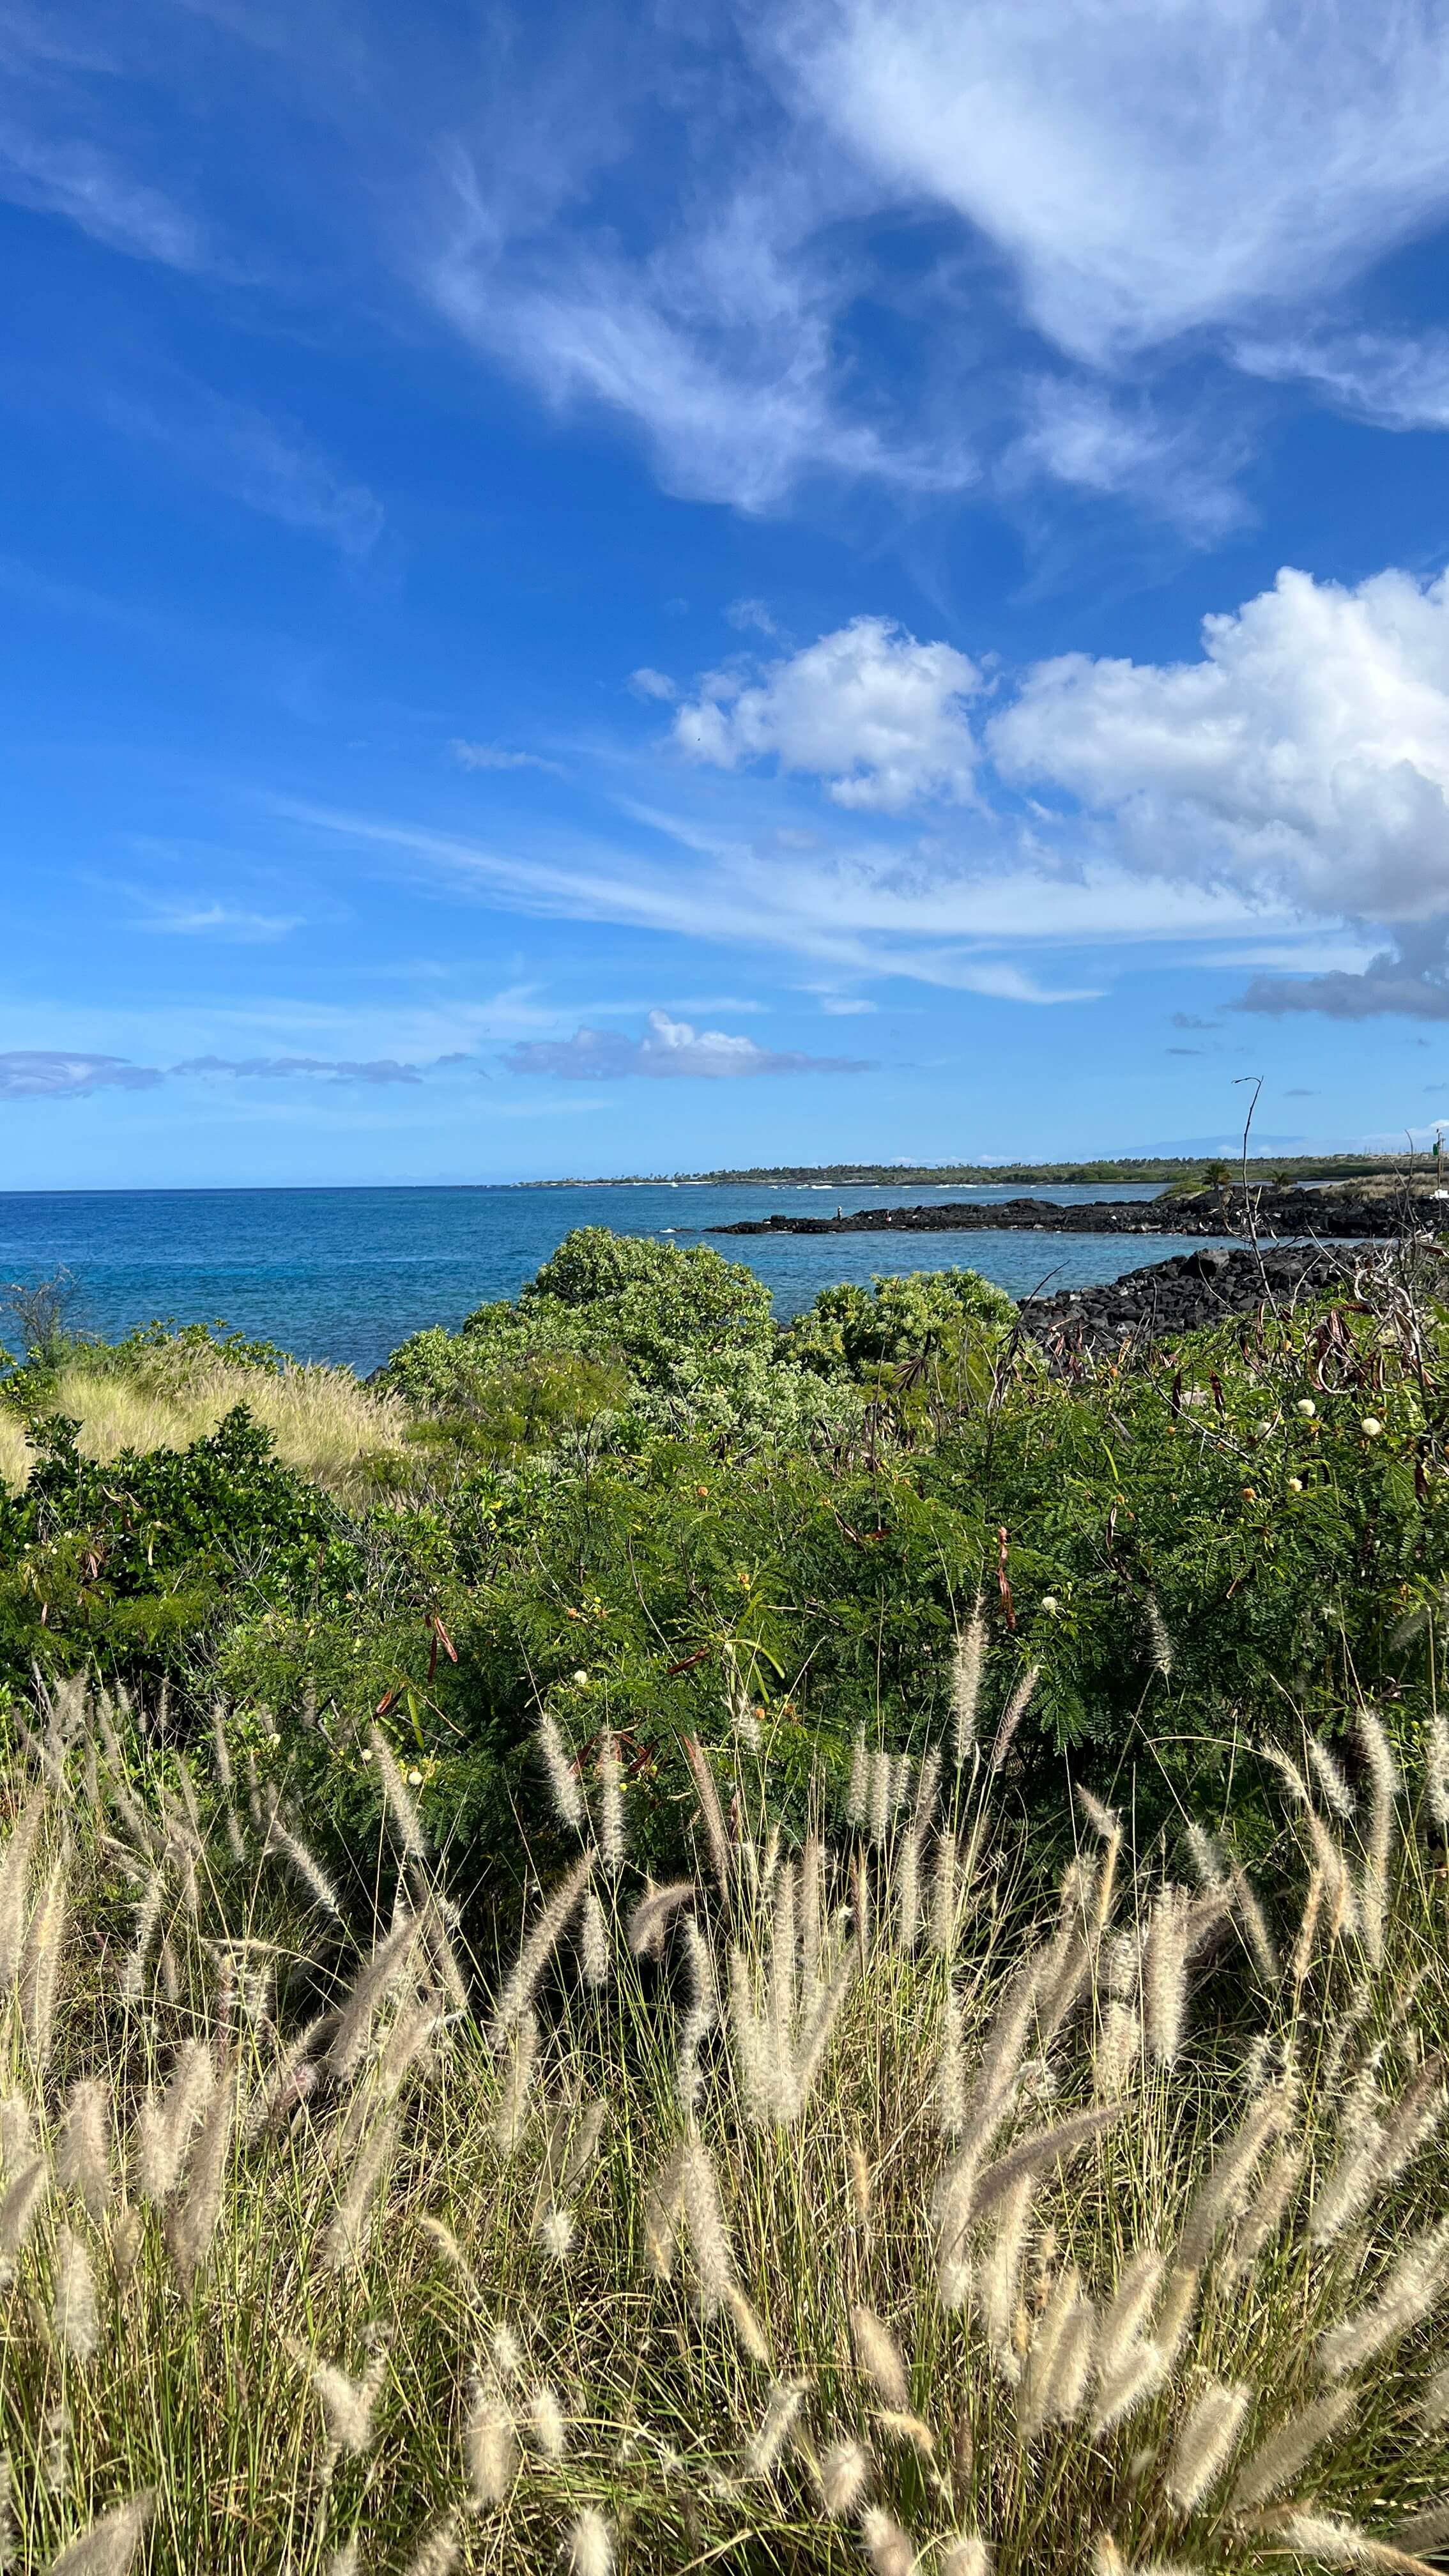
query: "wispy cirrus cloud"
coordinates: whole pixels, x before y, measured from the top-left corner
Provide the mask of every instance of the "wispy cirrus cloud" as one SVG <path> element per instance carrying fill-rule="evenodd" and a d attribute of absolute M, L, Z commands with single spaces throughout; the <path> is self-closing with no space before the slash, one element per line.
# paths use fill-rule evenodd
<path fill-rule="evenodd" d="M 561 763 L 525 750 L 511 749 L 485 742 L 454 738 L 448 744 L 449 754 L 459 766 L 467 771 L 504 772 L 534 770 L 559 775 L 563 774 Z"/>
<path fill-rule="evenodd" d="M 695 1027 L 657 1010 L 649 1012 L 646 1033 L 636 1040 L 617 1032 L 581 1027 L 569 1041 L 530 1041 L 514 1047 L 503 1060 L 514 1074 L 549 1076 L 573 1080 L 607 1080 L 623 1078 L 728 1080 L 814 1074 L 853 1074 L 873 1069 L 865 1060 L 819 1057 L 761 1047 L 749 1038 Z"/>

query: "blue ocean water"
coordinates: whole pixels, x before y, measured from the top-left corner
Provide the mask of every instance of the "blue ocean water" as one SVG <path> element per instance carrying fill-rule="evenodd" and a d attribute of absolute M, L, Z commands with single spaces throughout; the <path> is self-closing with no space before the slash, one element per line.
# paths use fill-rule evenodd
<path fill-rule="evenodd" d="M 691 1243 L 709 1226 L 792 1208 L 808 1213 L 919 1203 L 932 1193 L 922 1189 L 660 1185 L 534 1189 L 382 1188 L 0 1193 L 0 1281 L 35 1280 L 63 1267 L 72 1277 L 69 1317 L 75 1326 L 110 1339 L 154 1318 L 225 1323 L 305 1357 L 371 1370 L 410 1332 L 434 1322 L 453 1327 L 479 1302 L 513 1295 L 572 1227 L 588 1224 Z M 1093 1284 L 1191 1247 L 1187 1238 L 972 1232 L 943 1232 L 885 1242 L 878 1236 L 717 1239 L 718 1250 L 749 1265 L 768 1282 L 781 1318 L 807 1307 L 823 1286 L 887 1272 L 970 1265 L 1020 1297 L 1038 1289 Z M 1064 1202 L 1157 1195 L 1153 1185 L 1043 1188 L 1033 1194 Z M 1023 1194 L 1017 1184 L 947 1192 L 984 1204 Z"/>

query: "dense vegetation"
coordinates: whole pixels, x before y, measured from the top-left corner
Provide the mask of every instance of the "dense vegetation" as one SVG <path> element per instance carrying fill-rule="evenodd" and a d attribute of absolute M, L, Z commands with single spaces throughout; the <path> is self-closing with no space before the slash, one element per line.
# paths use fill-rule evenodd
<path fill-rule="evenodd" d="M 615 1176 L 611 1179 L 519 1184 L 524 1187 L 638 1186 L 646 1182 L 716 1184 L 895 1186 L 1004 1183 L 1051 1184 L 1118 1182 L 1202 1183 L 1230 1174 L 1241 1178 L 1242 1158 L 1147 1156 L 1058 1162 L 977 1164 L 844 1163 L 821 1166 L 754 1167 L 697 1173 Z M 1388 1168 L 1383 1157 L 1334 1154 L 1323 1156 L 1249 1157 L 1248 1174 L 1252 1181 L 1334 1179 L 1384 1173 Z"/>
<path fill-rule="evenodd" d="M 198 1328 L 87 1346 L 32 1301 L 0 1409 L 0 2565 L 24 2576 L 440 2576 L 705 2570 L 786 2576 L 1261 2576 L 1285 2566 L 1425 2569 L 1449 2542 L 1447 2094 L 1446 1313 L 1403 1257 L 1340 1298 L 1118 1358 L 1050 1367 L 997 1290 L 961 1271 L 834 1289 L 783 1332 L 751 1272 L 695 1251 L 591 1231 L 570 1236 L 521 1297 L 405 1343 L 373 1386 Z"/>
<path fill-rule="evenodd" d="M 570 1236 L 520 1297 L 406 1342 L 371 1388 L 238 1340 L 154 1329 L 116 1347 L 61 1342 L 11 1370 L 2 1402 L 17 1462 L 0 1504 L 0 1687 L 27 1692 L 33 1669 L 98 1672 L 202 1708 L 215 1688 L 296 1743 L 342 1835 L 376 1802 L 357 1757 L 357 1727 L 379 1710 L 423 1772 L 423 1808 L 440 1830 L 506 1861 L 536 1711 L 554 1701 L 621 1735 L 644 1796 L 668 1748 L 706 1724 L 725 1672 L 750 1705 L 786 1718 L 803 1778 L 817 1759 L 840 1768 L 859 1724 L 915 1746 L 941 1724 L 953 1636 L 978 1599 L 992 1625 L 1001 1693 L 1040 1667 L 1019 1750 L 1023 1793 L 1055 1795 L 1063 1749 L 1104 1795 L 1132 1776 L 1146 1813 L 1217 1777 L 1231 1712 L 1336 1706 L 1349 1679 L 1417 1714 L 1432 1684 L 1428 1639 L 1449 1570 L 1443 1309 L 1388 1278 L 1369 1296 L 1219 1329 L 1117 1366 L 1051 1373 L 1000 1292 L 964 1270 L 833 1289 L 783 1332 L 755 1275 L 714 1253 L 586 1230 Z M 676 1806 L 662 1791 L 639 1844 L 668 1860 Z"/>

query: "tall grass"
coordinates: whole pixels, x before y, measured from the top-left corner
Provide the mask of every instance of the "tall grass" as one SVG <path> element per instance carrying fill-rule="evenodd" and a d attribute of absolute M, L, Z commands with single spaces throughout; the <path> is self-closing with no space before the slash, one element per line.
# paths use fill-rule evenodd
<path fill-rule="evenodd" d="M 549 1731 L 539 1753 L 577 1857 L 528 1899 L 512 1967 L 480 1981 L 466 1963 L 407 1782 L 373 1742 L 386 1813 L 343 1887 L 224 1712 L 208 1764 L 68 1687 L 8 1759 L 0 1789 L 13 1821 L 0 1862 L 0 2486 L 12 2569 L 48 2567 L 106 2512 L 83 2563 L 93 2569 L 312 2571 L 838 2569 L 959 2576 L 1420 2565 L 1449 2528 L 1449 2360 L 1436 2316 L 1449 2271 L 1442 2136 L 1449 2009 L 1444 1882 L 1420 1835 L 1443 1824 L 1442 1745 L 1427 1817 L 1368 1711 L 1349 1818 L 1310 1798 L 1305 1747 L 1287 1746 L 1298 1813 L 1261 1897 L 1221 1833 L 1137 1854 L 1122 1819 L 1086 1801 L 1061 1883 L 1010 1815 L 1010 1762 L 908 1765 L 861 1747 L 857 1822 L 820 1815 L 797 1850 L 774 1824 L 769 1741 L 689 1749 L 680 1789 L 697 1807 L 698 1875 L 655 1889 L 621 1860 L 617 1754 Z"/>
<path fill-rule="evenodd" d="M 146 1351 L 125 1371 L 101 1371 L 81 1357 L 59 1369 L 47 1408 L 78 1422 L 81 1452 L 103 1462 L 126 1450 L 180 1449 L 213 1433 L 226 1412 L 243 1403 L 272 1437 L 280 1460 L 327 1488 L 343 1492 L 359 1484 L 378 1462 L 401 1466 L 409 1417 L 399 1398 L 371 1393 L 347 1369 L 290 1362 L 275 1372 L 232 1365 L 223 1357 L 163 1345 L 158 1355 Z M 0 1414 L 0 1475 L 13 1485 L 23 1484 L 26 1462 L 17 1427 Z"/>

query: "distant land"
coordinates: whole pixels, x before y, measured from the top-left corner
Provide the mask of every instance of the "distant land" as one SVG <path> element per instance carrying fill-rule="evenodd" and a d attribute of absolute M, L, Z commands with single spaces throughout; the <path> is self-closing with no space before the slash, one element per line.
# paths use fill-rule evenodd
<path fill-rule="evenodd" d="M 518 1189 L 595 1187 L 747 1185 L 766 1187 L 803 1186 L 943 1186 L 1009 1184 L 1202 1183 L 1219 1175 L 1241 1179 L 1242 1158 L 1225 1155 L 1216 1157 L 1123 1157 L 1080 1162 L 975 1164 L 847 1163 L 593 1177 L 581 1176 L 506 1184 Z M 1402 1158 L 1346 1154 L 1249 1158 L 1247 1169 L 1251 1180 L 1331 1180 L 1382 1174 L 1402 1168 Z"/>

